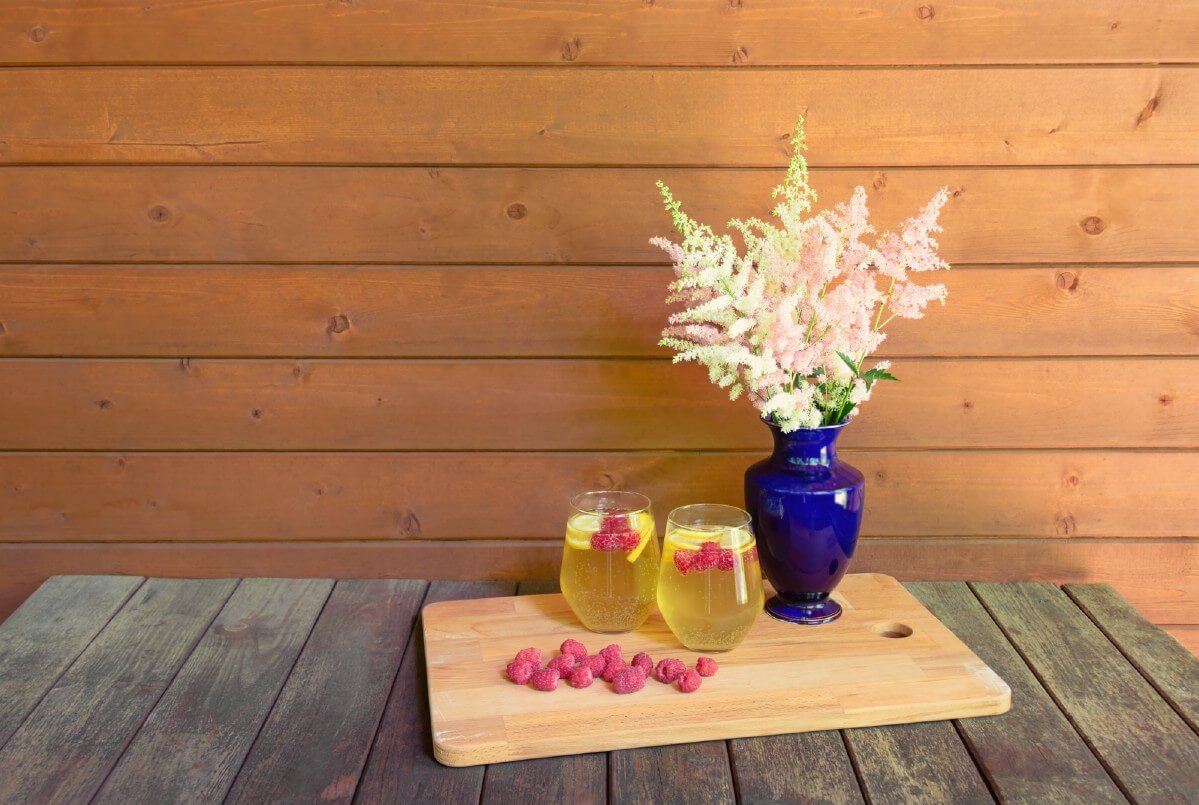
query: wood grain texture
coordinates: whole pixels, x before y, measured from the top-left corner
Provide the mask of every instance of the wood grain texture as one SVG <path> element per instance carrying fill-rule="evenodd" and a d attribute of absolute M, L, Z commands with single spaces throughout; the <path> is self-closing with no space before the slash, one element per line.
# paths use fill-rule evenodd
<path fill-rule="evenodd" d="M 670 229 L 653 182 L 662 178 L 698 219 L 719 224 L 733 217 L 768 213 L 770 189 L 783 179 L 782 160 L 776 169 L 385 168 L 381 167 L 11 167 L 0 172 L 0 262 L 450 262 L 587 263 L 664 262 L 664 254 L 647 240 Z M 882 228 L 895 226 L 944 186 L 953 195 L 942 214 L 942 253 L 950 262 L 997 263 L 1193 261 L 1199 257 L 1199 235 L 1191 212 L 1199 202 L 1199 167 L 1119 167 L 1107 168 L 817 169 L 811 176 L 826 205 L 847 198 L 856 184 L 872 187 L 873 221 Z"/>
<path fill-rule="evenodd" d="M 1199 733 L 1199 658 L 1150 623 L 1106 584 L 1093 585 L 1066 585 L 1065 591 L 1122 653 L 1189 724 Z"/>
<path fill-rule="evenodd" d="M 776 166 L 787 163 L 790 126 L 805 111 L 810 149 L 822 167 L 894 165 L 1007 165 L 1189 163 L 1199 161 L 1199 144 L 1191 134 L 1199 124 L 1199 70 L 1188 67 L 1139 67 L 893 70 L 549 70 L 518 68 L 178 68 L 30 69 L 0 73 L 0 108 L 7 108 L 3 160 L 22 163 L 221 163 L 703 165 Z M 55 97 L 58 112 L 49 116 L 25 98 Z"/>
<path fill-rule="evenodd" d="M 669 268 L 585 266 L 560 267 L 306 266 L 95 266 L 0 266 L 0 357 L 665 357 L 668 351 L 656 346 L 668 309 L 664 290 L 674 274 Z M 1186 266 L 1139 266 L 1119 267 L 1087 266 L 966 268 L 936 277 L 949 288 L 949 302 L 919 322 L 892 321 L 879 357 L 1199 355 L 1199 273 Z"/>
<path fill-rule="evenodd" d="M 351 802 L 412 627 L 428 584 L 419 580 L 352 580 L 337 583 L 230 790 L 226 802 L 298 801 Z"/>
<path fill-rule="evenodd" d="M 826 803 L 833 805 L 859 805 L 864 802 L 857 777 L 841 732 L 833 730 L 729 740 L 729 754 L 736 787 L 741 801 L 745 803 L 781 803 L 785 802 Z"/>
<path fill-rule="evenodd" d="M 0 454 L 0 475 L 11 482 L 0 488 L 0 541 L 219 541 L 561 538 L 566 501 L 583 489 L 636 489 L 652 498 L 659 516 L 696 499 L 741 506 L 743 472 L 764 453 L 604 453 L 312 453 L 304 454 L 244 453 Z M 846 451 L 843 457 L 867 475 L 871 498 L 861 529 L 865 537 L 980 536 L 1037 537 L 1184 537 L 1199 532 L 1199 518 L 1191 479 L 1199 470 L 1199 455 L 1193 452 L 973 451 Z M 1150 496 L 1161 501 L 1154 517 L 1144 518 L 1140 502 Z M 540 490 L 534 498 L 521 495 L 527 488 Z M 511 503 L 496 503 L 497 490 Z"/>
<path fill-rule="evenodd" d="M 291 580 L 255 578 L 243 580 L 196 647 L 98 792 L 95 802 L 124 803 L 137 801 L 206 803 L 220 801 L 229 790 L 291 670 L 334 585 L 331 580 Z"/>
<path fill-rule="evenodd" d="M 50 578 L 10 616 L 0 624 L 0 683 L 0 748 L 4 745 L 51 688 L 145 580 L 139 577 L 93 576 L 56 576 Z"/>
<path fill-rule="evenodd" d="M 595 647 L 596 636 L 582 627 L 561 594 L 510 597 L 486 602 L 446 602 L 425 608 L 423 618 L 435 754 L 444 764 L 461 766 L 610 750 L 609 763 L 610 798 L 614 801 L 663 801 L 676 789 L 721 801 L 727 798 L 718 786 L 731 784 L 725 739 L 817 730 L 988 715 L 1008 710 L 1009 688 L 890 576 L 852 573 L 837 588 L 845 613 L 822 629 L 798 630 L 761 612 L 742 643 L 721 655 L 719 674 L 705 683 L 702 696 L 689 696 L 670 686 L 651 682 L 632 699 L 615 695 L 606 683 L 549 697 L 531 688 L 514 688 L 501 671 L 523 646 L 552 646 L 569 637 Z M 619 637 L 626 657 L 644 651 L 658 659 L 675 656 L 691 667 L 702 653 L 682 648 L 659 612 L 653 612 L 643 624 Z M 897 641 L 880 635 L 884 626 L 902 623 L 911 637 Z M 695 770 L 706 765 L 712 778 L 689 779 Z M 688 745 L 674 752 L 656 748 L 681 742 Z"/>
<path fill-rule="evenodd" d="M 0 800 L 7 802 L 73 802 L 90 800 L 210 623 L 236 587 L 236 580 L 186 580 L 152 579 L 144 583 L 48 693 L 0 751 Z"/>
<path fill-rule="evenodd" d="M 1199 626 L 1195 625 L 1162 625 L 1161 628 L 1180 644 L 1194 655 L 1199 658 Z"/>
<path fill-rule="evenodd" d="M 1192 0 L 1146 3 L 1122 0 L 1097 5 L 1080 0 L 1045 4 L 1011 0 L 912 5 L 870 0 L 844 7 L 809 1 L 770 0 L 734 5 L 694 0 L 637 4 L 612 0 L 570 0 L 566 2 L 502 0 L 481 5 L 442 0 L 417 4 L 378 0 L 333 7 L 319 0 L 239 0 L 210 5 L 165 4 L 146 14 L 136 0 L 20 0 L 0 8 L 0 61 L 23 64 L 66 63 L 226 63 L 321 62 L 504 63 L 560 65 L 621 64 L 753 65 L 1030 63 L 1195 61 L 1194 41 L 1199 35 L 1199 9 Z"/>
<path fill-rule="evenodd" d="M 863 789 L 870 803 L 907 803 L 916 800 L 935 803 L 991 803 L 995 801 L 973 760 L 951 722 L 936 722 L 844 731 L 846 742 L 854 759 Z"/>
<path fill-rule="evenodd" d="M 1008 713 L 993 718 L 960 720 L 956 726 L 995 794 L 1004 802 L 1064 802 L 1079 801 L 1117 803 L 1125 799 L 1096 757 L 965 583 L 908 583 L 906 587 L 1011 687 L 1014 706 Z"/>
<path fill-rule="evenodd" d="M 454 769 L 439 764 L 433 757 L 423 642 L 418 627 L 413 633 L 393 685 L 357 790 L 357 801 L 374 803 L 437 802 L 478 802 L 484 779 L 484 768 Z M 513 594 L 517 588 L 514 582 L 434 582 L 429 587 L 425 600 L 426 604 L 449 600 L 472 600 Z"/>
<path fill-rule="evenodd" d="M 319 361 L 0 359 L 0 448 L 11 450 L 506 450 L 763 449 L 770 437 L 748 404 L 730 405 L 726 393 L 708 382 L 706 369 L 660 361 Z M 903 381 L 883 388 L 845 436 L 841 447 L 874 449 L 1199 447 L 1199 375 L 1196 360 L 1046 359 L 980 361 L 908 359 L 891 369 Z"/>
<path fill-rule="evenodd" d="M 608 801 L 608 755 L 604 752 L 570 755 L 487 765 L 480 801 L 492 805 L 521 805 L 535 801 L 550 801 L 576 803 L 580 805 L 605 805 Z M 535 595 L 560 592 L 560 586 L 557 580 L 522 581 L 517 588 L 518 595 Z M 548 659 L 552 646 L 546 646 L 544 650 Z"/>
<path fill-rule="evenodd" d="M 1199 734 L 1195 733 L 1063 591 L 1047 584 L 971 585 L 1013 644 L 1044 683 L 1125 792 L 1135 801 L 1187 802 L 1199 788 Z"/>
<path fill-rule="evenodd" d="M 719 740 L 609 752 L 609 793 L 613 802 L 656 802 L 704 805 L 734 802 L 736 798 L 726 741 Z"/>
<path fill-rule="evenodd" d="M 10 609 L 47 577 L 61 573 L 151 574 L 180 577 L 221 577 L 235 574 L 325 578 L 399 577 L 457 579 L 546 579 L 558 577 L 562 546 L 561 540 L 510 540 L 424 541 L 123 543 L 114 545 L 67 543 L 12 543 L 0 545 L 0 589 Z M 859 544 L 852 569 L 856 572 L 884 572 L 904 580 L 960 581 L 965 578 L 987 581 L 1048 580 L 1083 583 L 1108 582 L 1151 621 L 1169 624 L 1194 623 L 1199 593 L 1199 540 L 1121 540 L 1076 538 L 1067 540 L 993 539 L 864 538 Z"/>

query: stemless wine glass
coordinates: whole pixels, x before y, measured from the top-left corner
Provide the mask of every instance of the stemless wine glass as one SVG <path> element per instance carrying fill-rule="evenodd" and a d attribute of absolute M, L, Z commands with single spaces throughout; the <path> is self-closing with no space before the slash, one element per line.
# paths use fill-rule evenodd
<path fill-rule="evenodd" d="M 613 633 L 630 631 L 645 622 L 653 608 L 659 551 L 650 500 L 642 494 L 619 491 L 598 491 L 580 494 L 571 500 L 571 512 L 567 525 L 560 579 L 563 594 L 574 613 L 586 628 L 594 632 Z"/>
<path fill-rule="evenodd" d="M 763 590 L 755 540 L 747 513 L 735 507 L 716 504 L 696 504 L 673 509 L 668 520 L 657 593 L 658 606 L 668 626 L 686 648 L 698 651 L 726 651 L 738 645 L 750 631 L 763 607 Z"/>

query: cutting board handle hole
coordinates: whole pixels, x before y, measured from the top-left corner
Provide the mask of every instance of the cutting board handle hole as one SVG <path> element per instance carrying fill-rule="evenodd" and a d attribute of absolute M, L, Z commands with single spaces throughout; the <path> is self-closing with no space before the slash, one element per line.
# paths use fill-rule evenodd
<path fill-rule="evenodd" d="M 896 639 L 910 637 L 913 633 L 913 629 L 909 626 L 905 624 L 894 622 L 883 622 L 875 625 L 873 629 L 876 634 L 882 637 Z"/>

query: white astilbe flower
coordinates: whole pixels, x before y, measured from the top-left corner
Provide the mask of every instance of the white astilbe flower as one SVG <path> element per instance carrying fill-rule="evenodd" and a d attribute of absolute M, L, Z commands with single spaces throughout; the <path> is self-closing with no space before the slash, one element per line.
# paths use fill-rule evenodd
<path fill-rule="evenodd" d="M 862 362 L 884 342 L 883 328 L 894 318 L 921 319 L 929 302 L 946 300 L 943 284 L 917 285 L 909 279 L 910 273 L 949 268 L 936 251 L 937 218 L 949 195 L 941 189 L 916 217 L 906 220 L 899 231 L 880 234 L 871 245 L 862 238 L 875 232 L 869 223 L 865 188 L 856 187 L 849 200 L 816 215 L 811 212 L 817 196 L 809 184 L 802 118 L 792 141 L 794 152 L 783 184 L 775 189 L 774 223 L 756 219 L 729 221 L 729 227 L 740 235 L 745 249 L 739 250 L 731 235 L 720 235 L 689 217 L 664 184 L 658 183 L 666 208 L 682 238 L 679 244 L 659 237 L 650 240 L 669 254 L 676 273 L 667 301 L 684 306 L 670 317 L 659 343 L 675 351 L 675 362 L 696 362 L 706 367 L 712 383 L 729 390 L 731 400 L 747 394 L 761 415 L 786 431 L 840 423 L 854 415 L 878 380 L 892 380 L 887 361 L 865 370 Z"/>

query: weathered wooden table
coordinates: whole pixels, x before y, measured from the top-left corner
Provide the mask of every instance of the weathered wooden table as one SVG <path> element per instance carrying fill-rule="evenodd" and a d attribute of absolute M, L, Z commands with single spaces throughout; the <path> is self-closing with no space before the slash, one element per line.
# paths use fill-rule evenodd
<path fill-rule="evenodd" d="M 291 580 L 184 580 L 73 576 L 51 578 L 0 629 L 0 802 L 347 801 L 370 802 L 541 802 L 982 801 L 1193 802 L 1199 800 L 1199 660 L 1140 616 L 1105 585 L 1067 586 L 1064 591 L 1047 584 L 911 584 L 912 591 L 1011 685 L 1013 706 L 1007 715 L 992 718 L 689 744 L 460 769 L 442 767 L 431 756 L 420 636 L 413 626 L 423 602 L 514 593 L 512 583 Z M 520 592 L 545 592 L 548 585 L 529 583 Z"/>

